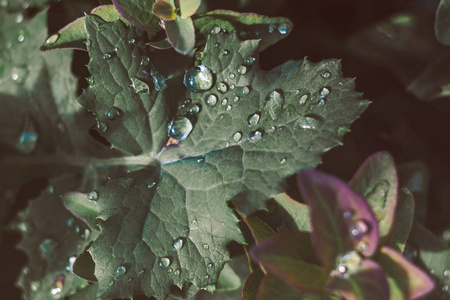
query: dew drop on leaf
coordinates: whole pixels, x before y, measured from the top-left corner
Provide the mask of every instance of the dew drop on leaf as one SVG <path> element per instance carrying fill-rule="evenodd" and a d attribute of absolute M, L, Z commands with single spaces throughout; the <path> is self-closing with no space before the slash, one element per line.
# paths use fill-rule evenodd
<path fill-rule="evenodd" d="M 367 242 L 363 241 L 360 241 L 357 245 L 356 247 L 357 251 L 361 253 L 367 250 L 368 249 L 368 245 Z"/>
<path fill-rule="evenodd" d="M 106 61 L 106 60 L 110 60 L 112 57 L 113 56 L 109 53 L 105 53 L 104 55 L 103 53 L 102 59 Z"/>
<path fill-rule="evenodd" d="M 211 94 L 209 95 L 208 95 L 205 101 L 208 106 L 213 107 L 217 104 L 218 98 L 216 95 L 212 94 Z"/>
<path fill-rule="evenodd" d="M 211 35 L 215 35 L 220 33 L 221 32 L 221 28 L 217 25 L 215 25 L 211 28 L 210 33 Z"/>
<path fill-rule="evenodd" d="M 122 266 L 117 267 L 116 271 L 116 275 L 120 276 L 126 274 L 127 270 L 126 267 L 121 265 Z"/>
<path fill-rule="evenodd" d="M 285 102 L 284 97 L 280 92 L 276 91 L 270 91 L 272 92 L 268 93 L 265 99 L 264 110 L 270 117 L 272 120 L 276 120 L 278 116 L 282 113 L 284 102 Z"/>
<path fill-rule="evenodd" d="M 184 242 L 182 238 L 178 238 L 175 240 L 174 241 L 172 245 L 172 249 L 176 251 L 180 250 L 184 245 Z"/>
<path fill-rule="evenodd" d="M 344 219 L 348 219 L 352 218 L 352 217 L 354 213 L 352 209 L 345 209 L 343 213 L 343 215 Z"/>
<path fill-rule="evenodd" d="M 108 128 L 107 124 L 105 122 L 99 121 L 97 122 L 97 126 L 96 126 L 98 130 L 102 132 L 106 132 Z"/>
<path fill-rule="evenodd" d="M 136 41 L 134 38 L 132 38 L 128 40 L 128 44 L 133 45 L 137 42 Z"/>
<path fill-rule="evenodd" d="M 357 220 L 355 222 L 352 226 L 350 232 L 352 237 L 356 239 L 360 239 L 370 231 L 370 227 L 368 223 L 365 221 L 361 219 Z"/>
<path fill-rule="evenodd" d="M 165 269 L 170 266 L 171 262 L 171 260 L 169 258 L 165 257 L 160 259 L 159 264 L 160 269 Z"/>
<path fill-rule="evenodd" d="M 235 79 L 236 75 L 234 73 L 230 73 L 229 76 L 230 79 Z"/>
<path fill-rule="evenodd" d="M 32 281 L 30 285 L 30 289 L 34 292 L 36 292 L 40 290 L 41 286 L 41 282 L 39 281 Z"/>
<path fill-rule="evenodd" d="M 114 280 L 110 280 L 109 285 L 109 286 L 113 286 L 115 282 Z"/>
<path fill-rule="evenodd" d="M 218 82 L 216 86 L 217 91 L 218 91 L 223 94 L 225 94 L 228 90 L 228 85 L 226 83 L 222 82 Z"/>
<path fill-rule="evenodd" d="M 209 279 L 211 277 L 207 274 L 206 274 L 202 277 L 205 279 Z"/>
<path fill-rule="evenodd" d="M 339 261 L 338 266 L 337 268 L 330 273 L 330 275 L 334 277 L 338 276 L 347 279 L 349 278 L 349 274 L 356 272 L 360 265 L 362 260 L 361 256 L 355 251 L 351 251 L 346 253 L 345 253 Z"/>
<path fill-rule="evenodd" d="M 155 186 L 156 182 L 152 182 L 148 184 L 147 187 L 148 188 L 150 189 L 151 188 Z"/>
<path fill-rule="evenodd" d="M 190 108 L 189 113 L 192 115 L 197 115 L 201 110 L 201 109 L 200 105 L 196 104 L 194 105 Z"/>
<path fill-rule="evenodd" d="M 193 127 L 192 122 L 186 117 L 182 116 L 178 116 L 168 124 L 168 136 L 180 141 L 185 140 L 189 135 L 193 129 Z"/>
<path fill-rule="evenodd" d="M 144 56 L 141 57 L 140 65 L 144 67 L 148 65 L 150 63 L 150 59 L 149 57 L 144 55 Z"/>
<path fill-rule="evenodd" d="M 223 50 L 222 52 L 222 56 L 226 56 L 231 52 L 228 50 Z"/>
<path fill-rule="evenodd" d="M 246 87 L 243 87 L 240 92 L 241 95 L 248 95 L 250 91 L 250 89 L 247 85 Z"/>
<path fill-rule="evenodd" d="M 207 268 L 211 268 L 215 265 L 212 263 L 208 263 L 207 266 Z"/>
<path fill-rule="evenodd" d="M 249 127 L 252 127 L 257 125 L 260 119 L 260 115 L 259 113 L 255 113 L 251 115 L 248 118 L 248 123 Z"/>
<path fill-rule="evenodd" d="M 326 72 L 323 72 L 321 76 L 326 79 L 330 78 L 331 77 L 331 73 L 328 71 L 324 71 Z"/>
<path fill-rule="evenodd" d="M 214 80 L 212 71 L 204 65 L 198 65 L 200 66 L 193 67 L 187 70 L 186 71 L 184 77 L 184 84 L 189 91 L 194 92 L 203 92 L 208 90 L 212 87 Z"/>
<path fill-rule="evenodd" d="M 111 120 L 117 119 L 120 115 L 120 112 L 116 107 L 112 106 L 110 107 L 109 107 L 105 113 L 106 117 Z"/>
<path fill-rule="evenodd" d="M 220 46 L 220 43 L 217 43 L 213 44 L 213 47 L 216 48 Z"/>
<path fill-rule="evenodd" d="M 133 277 L 129 277 L 127 280 L 129 283 L 133 281 L 135 279 Z"/>
<path fill-rule="evenodd" d="M 82 239 L 84 240 L 88 240 L 90 237 L 91 232 L 87 227 L 83 232 L 81 236 Z"/>
<path fill-rule="evenodd" d="M 245 60 L 245 64 L 248 66 L 251 66 L 256 60 L 256 58 L 252 57 L 250 57 Z"/>
<path fill-rule="evenodd" d="M 331 92 L 330 89 L 331 88 L 325 87 L 321 89 L 319 93 L 319 97 L 322 98 L 327 97 L 330 93 Z"/>
<path fill-rule="evenodd" d="M 173 271 L 172 267 L 171 269 L 170 267 L 168 270 L 168 273 L 172 273 Z"/>
<path fill-rule="evenodd" d="M 450 270 L 445 270 L 443 273 L 443 275 L 444 277 L 448 277 L 450 274 Z"/>
<path fill-rule="evenodd" d="M 73 267 L 73 263 L 74 264 L 76 260 L 76 256 L 71 256 L 68 258 L 68 262 L 65 269 L 66 269 L 67 272 L 71 272 Z"/>
<path fill-rule="evenodd" d="M 226 98 L 225 98 L 221 101 L 221 105 L 225 107 L 228 103 L 228 99 Z"/>
<path fill-rule="evenodd" d="M 258 130 L 250 132 L 248 138 L 249 141 L 253 143 L 257 142 L 261 140 L 263 135 L 263 131 L 262 129 L 258 129 Z"/>
<path fill-rule="evenodd" d="M 229 104 L 226 108 L 226 111 L 231 111 L 232 110 L 232 106 L 230 105 Z"/>
<path fill-rule="evenodd" d="M 239 74 L 244 75 L 247 73 L 247 67 L 244 65 L 240 65 L 242 66 L 239 66 L 237 71 L 238 71 Z"/>
<path fill-rule="evenodd" d="M 46 46 L 54 44 L 58 39 L 59 39 L 60 35 L 61 34 L 57 33 L 55 34 L 54 34 L 47 38 L 47 39 L 44 44 Z"/>
<path fill-rule="evenodd" d="M 235 142 L 238 143 L 240 142 L 242 137 L 242 133 L 241 132 L 237 132 L 235 133 L 234 133 L 232 137 Z"/>
<path fill-rule="evenodd" d="M 236 86 L 233 84 L 231 84 L 230 87 L 231 90 L 234 90 Z"/>
<path fill-rule="evenodd" d="M 140 269 L 138 273 L 138 275 L 143 275 L 145 273 L 145 269 Z"/>
<path fill-rule="evenodd" d="M 90 76 L 86 79 L 89 85 L 89 86 L 93 86 L 95 82 L 94 80 L 94 76 L 92 75 Z"/>
<path fill-rule="evenodd" d="M 299 100 L 299 105 L 302 106 L 305 104 L 306 104 L 306 103 L 310 96 L 309 94 L 305 94 L 301 96 Z"/>
<path fill-rule="evenodd" d="M 181 274 L 181 270 L 180 269 L 176 269 L 174 272 L 175 275 L 178 276 Z"/>
<path fill-rule="evenodd" d="M 98 200 L 99 196 L 99 195 L 98 191 L 94 190 L 92 191 L 88 194 L 88 196 L 89 200 L 96 201 Z"/>
<path fill-rule="evenodd" d="M 240 99 L 240 97 L 239 96 L 235 96 L 233 100 L 236 104 Z"/>
<path fill-rule="evenodd" d="M 295 122 L 294 126 L 297 127 L 299 127 L 303 129 L 315 129 L 322 124 L 322 120 L 320 117 L 313 115 L 308 115 L 306 116 L 301 117 Z"/>
<path fill-rule="evenodd" d="M 288 28 L 287 24 L 283 24 L 279 26 L 278 29 L 279 33 L 283 35 L 287 34 L 288 30 Z"/>
<path fill-rule="evenodd" d="M 281 163 L 282 165 L 286 163 L 287 159 L 286 158 L 282 158 L 280 161 L 280 165 Z"/>
<path fill-rule="evenodd" d="M 209 245 L 208 244 L 204 244 L 203 247 L 205 249 L 209 249 Z"/>
<path fill-rule="evenodd" d="M 275 131 L 276 127 L 274 126 L 273 126 L 269 128 L 268 131 L 269 133 L 273 133 Z"/>
<path fill-rule="evenodd" d="M 325 105 L 326 103 L 326 99 L 322 99 L 317 102 L 317 106 L 321 107 Z"/>
<path fill-rule="evenodd" d="M 272 24 L 270 26 L 269 24 L 268 31 L 269 33 L 273 33 L 275 31 L 276 27 L 276 25 Z"/>
<path fill-rule="evenodd" d="M 40 243 L 39 248 L 40 252 L 43 257 L 47 257 L 51 256 L 59 245 L 57 241 L 52 238 L 46 238 Z"/>

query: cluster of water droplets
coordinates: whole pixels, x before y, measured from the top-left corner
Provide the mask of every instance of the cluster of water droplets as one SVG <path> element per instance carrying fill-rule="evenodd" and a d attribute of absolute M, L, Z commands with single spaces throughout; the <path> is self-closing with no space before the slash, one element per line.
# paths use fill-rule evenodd
<path fill-rule="evenodd" d="M 369 246 L 367 242 L 363 239 L 371 232 L 372 229 L 368 222 L 363 219 L 354 219 L 354 211 L 351 209 L 346 209 L 343 213 L 344 219 L 350 224 L 349 229 L 351 238 L 355 240 L 356 244 L 356 250 L 360 253 L 365 253 Z"/>
<path fill-rule="evenodd" d="M 338 259 L 337 266 L 337 268 L 331 271 L 330 275 L 334 277 L 341 277 L 345 279 L 349 279 L 350 275 L 354 273 L 359 269 L 362 259 L 359 253 L 355 251 L 352 251 L 345 253 L 342 257 Z"/>

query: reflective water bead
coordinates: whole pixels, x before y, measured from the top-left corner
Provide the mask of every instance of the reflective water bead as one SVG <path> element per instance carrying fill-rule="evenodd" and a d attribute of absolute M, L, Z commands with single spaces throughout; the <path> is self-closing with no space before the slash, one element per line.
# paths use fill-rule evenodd
<path fill-rule="evenodd" d="M 183 116 L 179 115 L 173 120 L 169 123 L 168 128 L 168 136 L 180 141 L 185 140 L 189 135 L 193 129 L 193 126 L 191 121 L 187 118 Z"/>
<path fill-rule="evenodd" d="M 60 35 L 61 34 L 57 33 L 55 34 L 54 34 L 47 38 L 47 39 L 44 44 L 46 46 L 52 45 L 53 44 L 59 39 Z"/>
<path fill-rule="evenodd" d="M 321 76 L 326 79 L 330 78 L 331 77 L 331 73 L 327 71 L 323 72 Z"/>
<path fill-rule="evenodd" d="M 94 190 L 92 191 L 88 194 L 88 196 L 89 200 L 96 201 L 98 200 L 99 196 L 99 195 L 98 191 Z"/>
<path fill-rule="evenodd" d="M 241 141 L 242 136 L 242 132 L 238 132 L 234 133 L 232 137 L 235 142 L 238 143 Z"/>
<path fill-rule="evenodd" d="M 216 86 L 217 91 L 218 91 L 223 94 L 225 94 L 228 90 L 228 85 L 226 83 L 222 82 L 218 82 Z"/>
<path fill-rule="evenodd" d="M 176 251 L 180 250 L 184 245 L 184 242 L 182 238 L 178 238 L 175 240 L 174 241 L 172 245 L 172 249 Z"/>
<path fill-rule="evenodd" d="M 203 247 L 205 249 L 209 249 L 209 245 L 208 244 L 204 244 Z"/>
<path fill-rule="evenodd" d="M 72 256 L 68 258 L 68 262 L 65 269 L 66 269 L 67 272 L 71 272 L 73 267 L 73 263 L 74 264 L 76 260 L 76 256 Z"/>
<path fill-rule="evenodd" d="M 138 273 L 138 275 L 143 275 L 145 273 L 145 269 L 140 269 Z"/>
<path fill-rule="evenodd" d="M 170 267 L 167 272 L 170 273 L 174 272 L 173 271 L 172 267 L 171 269 Z"/>
<path fill-rule="evenodd" d="M 319 117 L 312 115 L 308 115 L 310 116 L 305 116 L 301 117 L 295 122 L 295 126 L 304 129 L 315 129 L 319 126 L 321 125 L 322 121 Z"/>
<path fill-rule="evenodd" d="M 217 43 L 213 44 L 214 49 L 215 48 L 218 48 L 220 45 L 220 43 Z"/>
<path fill-rule="evenodd" d="M 128 40 L 128 44 L 134 45 L 136 42 L 137 41 L 133 38 L 132 38 Z"/>
<path fill-rule="evenodd" d="M 206 274 L 202 277 L 205 279 L 209 279 L 211 277 L 207 274 Z"/>
<path fill-rule="evenodd" d="M 127 280 L 128 283 L 129 281 L 129 283 L 133 281 L 135 279 L 133 277 L 129 277 Z"/>
<path fill-rule="evenodd" d="M 250 57 L 245 60 L 245 64 L 248 66 L 252 65 L 256 60 L 256 58 L 252 57 Z"/>
<path fill-rule="evenodd" d="M 86 79 L 89 85 L 89 86 L 93 86 L 95 83 L 95 79 L 93 75 L 90 76 Z"/>
<path fill-rule="evenodd" d="M 88 240 L 90 237 L 91 232 L 87 227 L 83 232 L 81 236 L 82 239 L 84 240 Z"/>
<path fill-rule="evenodd" d="M 218 98 L 216 95 L 212 94 L 211 94 L 209 95 L 208 95 L 205 101 L 208 106 L 213 107 L 217 104 Z"/>
<path fill-rule="evenodd" d="M 180 269 L 176 269 L 174 272 L 174 275 L 179 276 L 181 274 L 181 270 Z"/>
<path fill-rule="evenodd" d="M 114 280 L 110 280 L 109 285 L 109 286 L 113 286 L 115 282 Z"/>
<path fill-rule="evenodd" d="M 281 93 L 275 90 L 267 94 L 266 99 L 265 97 L 264 111 L 269 115 L 272 120 L 274 120 L 282 113 L 284 102 L 285 102 L 284 97 Z"/>
<path fill-rule="evenodd" d="M 191 115 L 195 115 L 199 113 L 201 109 L 202 108 L 198 105 L 197 104 L 193 105 L 190 109 L 189 112 Z"/>
<path fill-rule="evenodd" d="M 155 186 L 156 182 L 152 182 L 148 184 L 147 187 L 148 188 L 150 189 L 151 188 Z"/>
<path fill-rule="evenodd" d="M 350 219 L 352 217 L 354 213 L 352 209 L 346 209 L 345 211 L 344 209 L 343 215 L 344 219 Z"/>
<path fill-rule="evenodd" d="M 361 239 L 366 234 L 370 231 L 370 227 L 368 223 L 365 221 L 361 219 L 358 219 L 353 225 L 350 232 L 354 239 Z"/>
<path fill-rule="evenodd" d="M 247 72 L 247 67 L 244 65 L 242 65 L 238 67 L 238 73 L 242 75 L 245 75 Z"/>
<path fill-rule="evenodd" d="M 41 286 L 41 282 L 37 281 L 32 281 L 30 285 L 30 289 L 34 292 L 38 291 L 39 289 L 40 291 Z"/>
<path fill-rule="evenodd" d="M 276 27 L 276 25 L 272 24 L 270 26 L 269 24 L 268 31 L 269 33 L 273 33 L 275 31 Z"/>
<path fill-rule="evenodd" d="M 350 251 L 343 255 L 341 259 L 340 259 L 338 263 L 338 267 L 336 269 L 332 271 L 330 275 L 334 277 L 338 276 L 347 279 L 349 275 L 350 274 L 354 273 L 359 267 L 361 263 L 362 259 L 358 252 L 354 251 Z"/>
<path fill-rule="evenodd" d="M 215 35 L 221 32 L 221 28 L 217 25 L 215 25 L 211 28 L 210 33 L 211 35 Z"/>
<path fill-rule="evenodd" d="M 223 50 L 222 52 L 222 56 L 226 56 L 231 52 L 228 50 Z"/>
<path fill-rule="evenodd" d="M 287 34 L 288 30 L 288 28 L 287 24 L 283 24 L 279 26 L 278 29 L 279 33 L 283 35 Z"/>
<path fill-rule="evenodd" d="M 98 121 L 97 123 L 97 127 L 96 125 L 97 129 L 98 129 L 102 132 L 106 132 L 108 128 L 107 124 L 101 121 Z"/>
<path fill-rule="evenodd" d="M 317 106 L 321 107 L 325 105 L 326 103 L 326 99 L 322 99 L 317 102 Z"/>
<path fill-rule="evenodd" d="M 116 275 L 120 276 L 125 274 L 127 271 L 126 267 L 121 265 L 122 266 L 117 267 L 116 271 Z"/>
<path fill-rule="evenodd" d="M 221 105 L 225 107 L 228 103 L 228 99 L 226 98 L 221 101 Z"/>
<path fill-rule="evenodd" d="M 234 85 L 236 84 L 231 84 L 230 87 L 231 90 L 234 90 L 236 86 Z"/>
<path fill-rule="evenodd" d="M 282 165 L 286 163 L 287 159 L 286 158 L 282 158 L 280 161 L 280 165 L 281 163 Z"/>
<path fill-rule="evenodd" d="M 246 86 L 247 87 L 243 87 L 240 92 L 241 95 L 248 95 L 250 91 L 250 88 Z"/>
<path fill-rule="evenodd" d="M 236 104 L 240 99 L 240 97 L 239 96 L 235 96 L 233 100 Z"/>
<path fill-rule="evenodd" d="M 142 56 L 141 58 L 140 65 L 143 66 L 147 66 L 150 62 L 150 58 L 147 56 Z"/>
<path fill-rule="evenodd" d="M 299 104 L 301 106 L 305 104 L 309 98 L 310 95 L 308 94 L 304 94 L 304 95 L 300 97 Z"/>
<path fill-rule="evenodd" d="M 112 57 L 113 56 L 109 53 L 105 53 L 104 55 L 103 53 L 102 59 L 105 60 L 110 60 Z"/>
<path fill-rule="evenodd" d="M 230 105 L 229 104 L 226 108 L 226 111 L 231 111 L 232 110 L 232 106 Z"/>
<path fill-rule="evenodd" d="M 269 128 L 268 131 L 269 133 L 273 133 L 275 131 L 276 127 L 274 126 L 273 126 Z"/>
<path fill-rule="evenodd" d="M 363 241 L 361 241 L 357 244 L 356 248 L 358 252 L 363 252 L 367 250 L 368 249 L 368 245 L 367 242 Z"/>
<path fill-rule="evenodd" d="M 111 120 L 117 119 L 120 115 L 120 112 L 116 107 L 112 106 L 110 107 L 109 107 L 105 113 L 106 117 Z"/>
<path fill-rule="evenodd" d="M 234 73 L 230 73 L 229 76 L 230 79 L 235 79 L 236 75 Z"/>
<path fill-rule="evenodd" d="M 160 262 L 159 260 L 159 265 L 160 269 L 165 269 L 170 266 L 171 262 L 171 260 L 169 258 L 165 257 L 163 258 L 161 258 Z"/>
<path fill-rule="evenodd" d="M 447 277 L 450 275 L 450 271 L 449 270 L 445 270 L 443 273 L 444 276 Z"/>
<path fill-rule="evenodd" d="M 249 127 L 252 127 L 257 125 L 260 119 L 260 113 L 255 113 L 251 115 L 248 118 L 248 123 Z"/>
<path fill-rule="evenodd" d="M 204 65 L 198 65 L 200 66 L 193 67 L 187 70 L 186 71 L 184 77 L 184 84 L 189 91 L 196 92 L 201 92 L 209 90 L 212 86 L 214 80 L 212 71 Z"/>
<path fill-rule="evenodd" d="M 319 93 L 319 97 L 323 98 L 328 96 L 330 93 L 330 89 L 326 87 L 325 87 L 321 89 Z"/>
<path fill-rule="evenodd" d="M 258 130 L 250 132 L 248 138 L 249 141 L 255 143 L 253 142 L 257 142 L 261 140 L 263 135 L 263 130 L 259 129 Z"/>
<path fill-rule="evenodd" d="M 211 268 L 215 265 L 212 263 L 208 263 L 207 266 L 207 268 Z"/>

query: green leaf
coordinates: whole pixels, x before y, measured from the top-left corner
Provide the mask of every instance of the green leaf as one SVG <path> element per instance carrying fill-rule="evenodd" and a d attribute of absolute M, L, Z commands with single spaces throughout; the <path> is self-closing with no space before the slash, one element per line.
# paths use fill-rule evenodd
<path fill-rule="evenodd" d="M 154 3 L 152 9 L 152 13 L 156 16 L 164 20 L 174 20 L 175 18 L 175 14 L 174 7 L 167 1 L 163 0 L 159 0 Z"/>
<path fill-rule="evenodd" d="M 290 232 L 284 232 L 269 238 L 257 244 L 251 251 L 252 257 L 260 263 L 272 273 L 285 280 L 294 288 L 300 291 L 319 293 L 323 292 L 329 278 L 329 274 L 325 272 L 319 264 L 319 261 L 316 256 L 311 241 L 311 236 L 307 233 L 294 231 Z"/>
<path fill-rule="evenodd" d="M 288 228 L 292 229 L 296 229 L 303 232 L 311 232 L 311 227 L 309 213 L 309 207 L 302 203 L 296 201 L 284 193 L 273 197 L 274 199 L 280 206 L 278 210 L 282 209 L 283 211 L 284 220 Z"/>
<path fill-rule="evenodd" d="M 90 59 L 88 66 L 89 71 L 92 75 L 91 84 L 83 93 L 78 101 L 90 111 L 96 115 L 99 130 L 109 141 L 116 148 L 126 153 L 131 153 L 135 155 L 143 153 L 150 156 L 150 160 L 158 153 L 166 141 L 167 114 L 165 100 L 167 94 L 153 89 L 165 90 L 165 78 L 153 69 L 141 43 L 135 44 L 131 41 L 140 39 L 143 33 L 132 27 L 128 27 L 120 20 L 109 24 L 96 15 L 87 15 L 85 22 L 88 38 L 91 42 L 88 48 Z M 150 70 L 154 76 L 153 83 L 142 72 L 146 66 L 150 66 Z"/>
<path fill-rule="evenodd" d="M 91 229 L 96 231 L 100 231 L 100 228 L 96 219 L 99 213 L 99 209 L 98 205 L 95 200 L 91 200 L 90 198 L 95 199 L 96 192 L 95 190 L 90 193 L 86 194 L 80 193 L 72 193 L 66 194 L 63 198 L 64 206 L 69 210 L 75 215 L 83 220 Z"/>
<path fill-rule="evenodd" d="M 153 0 L 112 0 L 113 3 L 120 14 L 134 26 L 146 31 L 154 32 L 161 30 L 159 25 L 160 19 L 152 13 Z"/>
<path fill-rule="evenodd" d="M 201 4 L 202 0 L 186 0 L 182 1 L 179 1 L 180 17 L 183 18 L 187 18 L 195 14 L 196 10 L 197 11 Z"/>
<path fill-rule="evenodd" d="M 387 241 L 392 230 L 397 199 L 398 180 L 395 165 L 392 156 L 387 152 L 379 152 L 366 159 L 364 163 L 359 168 L 349 183 L 350 187 L 356 192 L 365 198 L 371 207 L 374 214 L 377 220 L 380 234 L 380 241 L 382 245 Z"/>
<path fill-rule="evenodd" d="M 165 28 L 167 36 L 169 41 L 177 52 L 186 55 L 190 53 L 194 49 L 195 43 L 195 30 L 194 25 L 191 18 L 183 19 L 177 16 L 174 21 L 165 21 Z"/>
<path fill-rule="evenodd" d="M 86 50 L 87 35 L 84 24 L 85 24 L 85 17 L 80 17 L 67 25 L 56 33 L 47 38 L 47 39 L 40 49 L 44 51 L 56 49 L 66 49 L 66 48 L 82 50 Z M 91 13 L 97 15 L 107 22 L 111 22 L 116 20 L 121 19 L 125 24 L 130 25 L 130 23 L 120 15 L 113 5 L 102 5 L 92 10 Z"/>
<path fill-rule="evenodd" d="M 84 250 L 81 254 L 78 255 L 74 263 L 72 268 L 72 272 L 79 277 L 87 281 L 96 283 L 97 281 L 96 277 L 94 276 L 95 264 L 88 250 Z"/>
<path fill-rule="evenodd" d="M 29 263 L 22 271 L 17 283 L 21 288 L 25 299 L 49 299 L 52 294 L 62 297 L 69 295 L 88 284 L 71 273 L 73 260 L 78 253 L 90 242 L 97 238 L 98 234 L 92 232 L 80 221 L 76 220 L 63 206 L 59 195 L 65 191 L 78 188 L 76 178 L 72 176 L 63 176 L 51 181 L 49 187 L 36 199 L 32 201 L 25 211 L 21 213 L 20 222 L 15 225 L 22 232 L 23 237 L 17 247 L 27 254 Z"/>
<path fill-rule="evenodd" d="M 249 228 L 256 243 L 260 242 L 271 236 L 275 235 L 275 233 L 272 228 L 265 223 L 259 218 L 256 216 L 250 216 L 248 217 L 242 216 L 243 219 Z"/>
<path fill-rule="evenodd" d="M 423 296 L 429 292 L 434 288 L 434 284 L 427 274 L 415 266 L 399 253 L 387 247 L 382 247 L 376 257 L 376 261 L 380 264 L 386 274 L 390 287 L 391 299 L 415 299 Z M 394 298 L 391 297 L 394 295 L 399 295 Z"/>
<path fill-rule="evenodd" d="M 388 245 L 398 251 L 402 253 L 404 251 L 405 245 L 410 233 L 413 224 L 415 203 L 413 195 L 405 188 L 399 189 L 395 215 L 394 222 L 392 226 L 392 235 Z"/>
<path fill-rule="evenodd" d="M 216 10 L 210 12 L 193 16 L 194 25 L 197 31 L 197 44 L 204 45 L 209 35 L 215 33 L 219 30 L 238 33 L 242 39 L 261 39 L 257 49 L 259 53 L 268 47 L 287 37 L 292 30 L 294 24 L 289 20 L 282 17 L 272 18 L 252 13 L 241 13 L 225 10 Z"/>
<path fill-rule="evenodd" d="M 249 275 L 244 284 L 242 291 L 242 295 L 241 300 L 256 300 L 256 295 L 258 291 L 261 281 L 265 275 L 262 269 L 258 268 Z"/>
<path fill-rule="evenodd" d="M 450 45 L 450 36 L 449 32 L 450 28 L 450 20 L 448 16 L 449 15 L 450 7 L 450 1 L 446 0 L 441 0 L 437 10 L 436 12 L 435 25 L 435 30 L 436 36 L 440 42 L 446 45 Z"/>

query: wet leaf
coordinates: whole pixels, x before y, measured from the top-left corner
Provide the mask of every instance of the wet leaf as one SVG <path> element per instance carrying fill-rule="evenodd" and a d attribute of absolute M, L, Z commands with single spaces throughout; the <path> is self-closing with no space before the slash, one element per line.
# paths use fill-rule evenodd
<path fill-rule="evenodd" d="M 153 32 L 161 30 L 159 24 L 160 19 L 152 13 L 153 0 L 111 0 L 119 13 L 134 26 L 135 26 L 143 30 Z"/>

